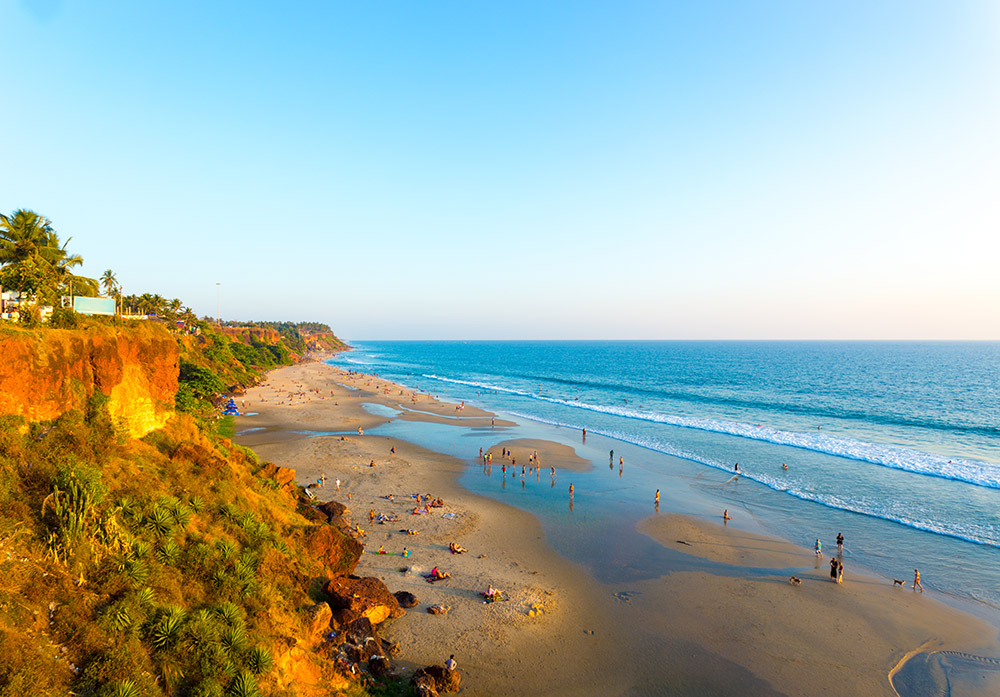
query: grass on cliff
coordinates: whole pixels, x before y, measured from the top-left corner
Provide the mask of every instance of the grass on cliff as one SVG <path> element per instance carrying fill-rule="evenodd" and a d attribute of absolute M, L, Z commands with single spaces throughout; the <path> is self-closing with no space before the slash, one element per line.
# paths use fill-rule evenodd
<path fill-rule="evenodd" d="M 138 441 L 124 440 L 98 405 L 84 413 L 72 412 L 49 424 L 27 424 L 15 417 L 0 417 L 0 696 L 81 694 L 101 697 L 186 695 L 208 697 L 284 694 L 276 682 L 289 663 L 282 658 L 304 633 L 304 610 L 312 604 L 307 588 L 327 570 L 306 551 L 311 525 L 299 515 L 292 494 L 255 475 L 256 458 L 225 439 L 209 440 L 188 416 L 178 416 L 166 428 Z M 329 672 L 329 665 L 309 652 L 299 657 Z"/>

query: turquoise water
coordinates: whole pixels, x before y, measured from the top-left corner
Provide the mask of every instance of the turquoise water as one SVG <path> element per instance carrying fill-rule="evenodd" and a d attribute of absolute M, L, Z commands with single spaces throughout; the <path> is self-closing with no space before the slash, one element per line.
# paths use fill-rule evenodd
<path fill-rule="evenodd" d="M 544 437 L 570 443 L 598 466 L 592 473 L 576 476 L 576 511 L 552 503 L 566 493 L 542 476 L 531 482 L 487 476 L 472 465 L 465 485 L 539 514 L 558 551 L 577 558 L 598 538 L 623 548 L 616 564 L 595 564 L 595 575 L 611 580 L 655 574 L 662 554 L 641 537 L 624 532 L 645 513 L 651 490 L 662 489 L 673 510 L 709 513 L 720 505 L 749 512 L 764 529 L 807 546 L 818 536 L 829 546 L 838 531 L 845 532 L 849 559 L 887 577 L 909 578 L 918 564 L 929 588 L 1000 608 L 1000 343 L 835 342 L 362 342 L 330 362 L 510 415 L 521 425 L 511 433 L 476 432 L 456 443 L 449 431 L 425 431 L 431 445 L 460 456 L 510 437 Z M 619 473 L 616 459 L 624 454 L 628 467 Z M 741 478 L 730 480 L 737 461 Z M 583 524 L 587 534 L 573 534 Z"/>

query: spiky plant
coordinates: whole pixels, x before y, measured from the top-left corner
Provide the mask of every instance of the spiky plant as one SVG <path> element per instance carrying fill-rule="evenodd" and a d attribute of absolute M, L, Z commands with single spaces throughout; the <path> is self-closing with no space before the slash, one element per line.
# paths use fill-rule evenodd
<path fill-rule="evenodd" d="M 175 523 L 182 528 L 187 528 L 190 522 L 192 515 L 192 510 L 187 506 L 177 501 L 176 504 L 170 508 L 171 515 Z"/>
<path fill-rule="evenodd" d="M 230 626 L 223 629 L 219 637 L 219 642 L 224 652 L 230 660 L 235 661 L 242 653 L 245 649 L 247 644 L 247 636 L 243 626 Z"/>
<path fill-rule="evenodd" d="M 260 675 L 269 671 L 273 665 L 273 658 L 270 652 L 263 647 L 255 646 L 249 651 L 246 661 L 248 667 L 253 674 Z"/>
<path fill-rule="evenodd" d="M 130 556 L 137 559 L 144 559 L 148 557 L 152 549 L 151 545 L 146 541 L 141 539 L 137 539 L 132 541 L 130 552 Z"/>
<path fill-rule="evenodd" d="M 204 509 L 205 505 L 204 499 L 199 496 L 194 496 L 189 499 L 188 504 L 191 510 L 195 513 L 200 513 Z"/>
<path fill-rule="evenodd" d="M 258 684 L 254 675 L 249 672 L 242 672 L 232 681 L 226 693 L 231 697 L 259 697 L 260 693 Z"/>
<path fill-rule="evenodd" d="M 134 588 L 138 588 L 144 584 L 148 577 L 148 568 L 145 562 L 142 558 L 130 555 L 119 555 L 114 562 L 116 572 Z"/>
<path fill-rule="evenodd" d="M 230 602 L 224 602 L 214 610 L 221 620 L 229 627 L 244 627 L 245 625 L 242 614 L 238 606 Z"/>
<path fill-rule="evenodd" d="M 167 538 L 161 542 L 156 551 L 156 556 L 159 561 L 166 566 L 172 566 L 176 561 L 180 552 L 179 546 L 171 539 Z"/>
<path fill-rule="evenodd" d="M 224 503 L 219 505 L 218 512 L 223 519 L 231 521 L 236 519 L 238 515 L 238 510 L 231 503 Z"/>
<path fill-rule="evenodd" d="M 224 539 L 218 541 L 216 544 L 216 548 L 223 560 L 227 561 L 236 556 L 238 550 L 236 544 L 229 540 Z"/>
<path fill-rule="evenodd" d="M 142 693 L 138 685 L 132 680 L 126 679 L 113 682 L 104 690 L 100 693 L 102 697 L 141 697 Z"/>
<path fill-rule="evenodd" d="M 181 637 L 186 616 L 183 610 L 175 607 L 163 614 L 152 630 L 150 639 L 154 647 L 158 650 L 165 650 L 176 644 Z"/>
<path fill-rule="evenodd" d="M 159 537 L 169 534 L 174 526 L 174 521 L 170 511 L 166 508 L 158 504 L 150 512 L 146 517 L 145 524 L 146 529 Z"/>
<path fill-rule="evenodd" d="M 151 606 L 155 601 L 155 593 L 150 587 L 144 587 L 136 593 L 136 603 L 141 606 L 146 607 Z"/>

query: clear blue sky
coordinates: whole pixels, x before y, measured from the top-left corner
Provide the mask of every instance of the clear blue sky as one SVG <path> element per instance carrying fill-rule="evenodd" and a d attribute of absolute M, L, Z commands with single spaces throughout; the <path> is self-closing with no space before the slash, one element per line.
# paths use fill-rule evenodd
<path fill-rule="evenodd" d="M 0 211 L 28 207 L 48 216 L 93 277 L 111 267 L 129 292 L 179 297 L 201 314 L 215 314 L 219 281 L 224 318 L 325 320 L 344 338 L 1000 338 L 1000 4 L 992 0 L 865 2 L 536 2 L 90 2 L 83 0 L 14 0 L 1 4 L 3 107 L 0 111 Z"/>

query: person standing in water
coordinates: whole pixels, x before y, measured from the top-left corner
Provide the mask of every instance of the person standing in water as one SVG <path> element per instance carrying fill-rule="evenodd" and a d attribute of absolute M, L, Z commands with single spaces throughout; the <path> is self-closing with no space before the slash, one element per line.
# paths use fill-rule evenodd
<path fill-rule="evenodd" d="M 844 538 L 842 533 L 838 533 L 836 540 L 838 549 L 838 554 L 841 555 L 843 554 L 843 548 Z"/>
<path fill-rule="evenodd" d="M 571 483 L 569 486 L 569 493 L 571 497 L 574 495 L 574 485 Z"/>
<path fill-rule="evenodd" d="M 822 548 L 820 540 L 817 537 L 815 544 L 815 554 L 817 558 L 822 559 L 823 557 Z"/>
<path fill-rule="evenodd" d="M 658 507 L 660 500 L 660 491 L 661 490 L 657 489 L 655 494 L 655 498 L 654 502 Z"/>

